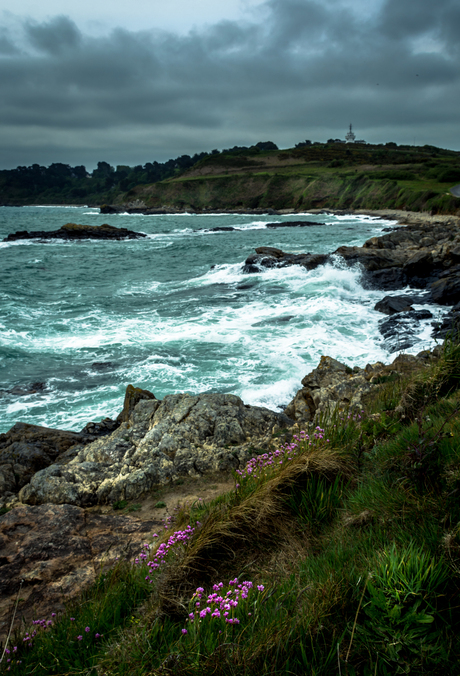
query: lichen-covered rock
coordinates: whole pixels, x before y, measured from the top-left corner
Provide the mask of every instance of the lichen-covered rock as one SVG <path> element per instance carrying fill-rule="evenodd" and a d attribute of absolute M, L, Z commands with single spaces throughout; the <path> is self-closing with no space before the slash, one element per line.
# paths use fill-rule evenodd
<path fill-rule="evenodd" d="M 329 416 L 336 410 L 359 410 L 363 407 L 366 396 L 383 381 L 390 376 L 409 372 L 421 363 L 426 363 L 428 353 L 424 352 L 416 356 L 404 354 L 400 355 L 389 365 L 378 362 L 366 365 L 364 369 L 357 367 L 351 368 L 340 362 L 328 356 L 322 356 L 318 367 L 304 377 L 302 381 L 303 387 L 297 393 L 285 410 L 285 414 L 297 422 L 313 422 L 321 416 Z"/>
<path fill-rule="evenodd" d="M 164 484 L 182 475 L 196 476 L 211 470 L 227 470 L 240 467 L 253 453 L 253 446 L 269 443 L 274 428 L 286 427 L 293 423 L 282 413 L 276 413 L 264 408 L 245 405 L 236 395 L 206 393 L 193 396 L 188 394 L 169 395 L 161 402 L 155 399 L 142 399 L 136 404 L 130 417 L 111 434 L 80 447 L 71 457 L 65 453 L 57 458 L 55 463 L 37 472 L 18 494 L 21 502 L 35 505 L 49 503 L 85 506 L 115 502 L 122 499 L 134 499 L 158 484 Z"/>

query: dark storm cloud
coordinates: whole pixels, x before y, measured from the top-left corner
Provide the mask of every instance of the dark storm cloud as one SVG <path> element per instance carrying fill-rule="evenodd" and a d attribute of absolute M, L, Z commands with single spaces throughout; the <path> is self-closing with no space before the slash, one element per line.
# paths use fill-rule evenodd
<path fill-rule="evenodd" d="M 460 9 L 456 0 L 386 0 L 375 13 L 364 16 L 338 1 L 320 2 L 309 0 L 267 0 L 259 22 L 245 23 L 225 21 L 181 35 L 151 30 L 136 33 L 118 29 L 103 37 L 86 36 L 70 19 L 62 15 L 44 23 L 23 22 L 21 40 L 0 29 L 0 122 L 10 158 L 16 138 L 23 157 L 27 143 L 31 144 L 30 162 L 35 161 L 34 151 L 46 156 L 46 140 L 40 140 L 42 134 L 63 133 L 70 163 L 78 148 L 85 148 L 98 131 L 101 152 L 119 131 L 119 162 L 127 148 L 146 148 L 136 131 L 145 130 L 154 155 L 170 155 L 169 145 L 176 129 L 179 137 L 192 139 L 185 151 L 205 149 L 219 138 L 233 138 L 235 143 L 257 141 L 261 137 L 292 143 L 320 131 L 342 136 L 351 118 L 364 130 L 393 129 L 396 136 L 438 126 L 445 130 L 456 123 L 460 101 L 459 54 Z M 454 148 L 457 139 L 452 138 L 444 142 Z"/>

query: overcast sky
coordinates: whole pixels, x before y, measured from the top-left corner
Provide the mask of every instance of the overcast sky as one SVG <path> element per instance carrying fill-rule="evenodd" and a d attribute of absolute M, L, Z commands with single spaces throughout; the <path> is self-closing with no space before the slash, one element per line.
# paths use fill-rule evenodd
<path fill-rule="evenodd" d="M 91 170 L 99 160 L 132 165 L 213 149 L 270 140 L 285 148 L 305 139 L 324 141 L 331 137 L 343 138 L 351 121 L 358 137 L 374 143 L 429 144 L 460 150 L 460 0 L 267 0 L 130 0 L 84 0 L 65 4 L 60 0 L 15 0 L 14 13 L 10 2 L 0 1 L 0 168 L 57 162 L 85 165 Z"/>

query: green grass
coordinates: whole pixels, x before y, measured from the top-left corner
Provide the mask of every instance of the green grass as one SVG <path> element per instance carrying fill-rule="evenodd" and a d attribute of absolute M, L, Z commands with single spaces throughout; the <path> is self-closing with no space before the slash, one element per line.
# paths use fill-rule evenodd
<path fill-rule="evenodd" d="M 255 458 L 251 471 L 235 476 L 235 489 L 208 502 L 198 501 L 179 510 L 163 541 L 189 524 L 195 529 L 190 538 L 173 546 L 158 569 L 149 572 L 146 561 L 117 563 L 47 628 L 39 630 L 30 648 L 17 634 L 8 647 L 19 646 L 13 658 L 22 664 L 1 663 L 0 673 L 40 674 L 165 676 L 302 674 L 364 676 L 403 674 L 457 675 L 460 655 L 459 621 L 460 553 L 460 346 L 449 340 L 440 358 L 397 380 L 383 381 L 364 412 L 340 412 L 331 420 L 294 437 L 279 452 Z M 206 600 L 210 594 L 224 595 L 247 580 L 254 586 L 227 612 L 240 623 L 230 625 L 223 617 L 211 616 L 219 602 Z M 207 606 L 212 611 L 199 616 Z"/>

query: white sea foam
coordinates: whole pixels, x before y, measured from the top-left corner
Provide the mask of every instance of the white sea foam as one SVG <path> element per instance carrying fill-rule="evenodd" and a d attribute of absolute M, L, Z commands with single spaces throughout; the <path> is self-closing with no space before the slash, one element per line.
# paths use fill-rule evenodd
<path fill-rule="evenodd" d="M 324 353 L 352 366 L 392 359 L 379 332 L 379 323 L 387 318 L 373 309 L 383 293 L 362 288 L 359 268 L 348 268 L 340 258 L 309 272 L 301 266 L 265 269 L 250 275 L 243 273 L 246 240 L 249 247 L 266 244 L 292 251 L 332 251 L 340 244 L 360 243 L 394 222 L 354 215 L 335 216 L 305 213 L 282 216 L 239 216 L 232 214 L 197 216 L 192 223 L 179 217 L 193 214 L 162 215 L 139 222 L 149 238 L 123 243 L 77 246 L 73 243 L 55 240 L 45 245 L 36 240 L 7 243 L 11 246 L 37 244 L 28 267 L 14 250 L 1 252 L 11 262 L 10 287 L 3 286 L 0 341 L 2 364 L 11 368 L 2 388 L 46 380 L 48 390 L 21 398 L 6 397 L 5 429 L 19 418 L 39 424 L 80 430 L 88 420 L 117 414 L 121 407 L 126 383 L 130 382 L 153 391 L 159 397 L 178 391 L 209 391 L 232 392 L 241 396 L 245 402 L 274 408 L 288 403 L 299 387 L 302 377 L 316 366 Z M 275 220 L 298 219 L 304 215 L 327 223 L 326 227 L 267 230 L 266 224 Z M 224 223 L 243 230 L 259 230 L 255 235 L 232 233 L 219 239 L 208 238 L 205 226 Z M 432 344 L 430 319 L 421 321 L 416 330 L 419 341 L 412 353 Z M 58 210 L 44 211 L 50 228 L 61 221 Z M 111 368 L 95 369 L 93 362 L 112 362 Z M 126 225 L 125 216 L 117 216 L 113 224 Z M 86 207 L 88 215 L 99 216 Z"/>

